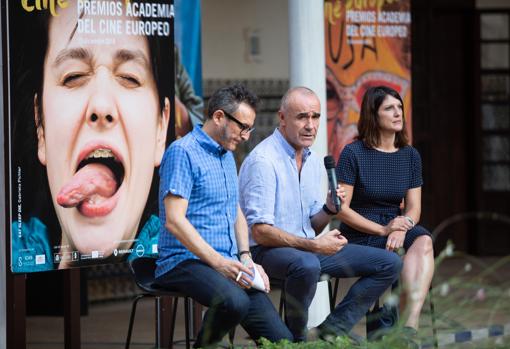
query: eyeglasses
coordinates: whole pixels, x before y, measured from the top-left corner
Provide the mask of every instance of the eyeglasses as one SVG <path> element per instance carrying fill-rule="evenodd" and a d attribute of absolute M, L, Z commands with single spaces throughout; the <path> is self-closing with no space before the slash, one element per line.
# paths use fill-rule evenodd
<path fill-rule="evenodd" d="M 229 113 L 228 113 L 222 109 L 220 109 L 229 120 L 233 121 L 239 126 L 241 135 L 246 135 L 251 133 L 255 128 L 243 123 Z"/>

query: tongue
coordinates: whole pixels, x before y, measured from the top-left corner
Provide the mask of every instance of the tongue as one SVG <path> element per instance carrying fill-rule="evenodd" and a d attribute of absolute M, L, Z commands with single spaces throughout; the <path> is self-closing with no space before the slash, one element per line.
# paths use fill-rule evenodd
<path fill-rule="evenodd" d="M 113 173 L 107 166 L 97 163 L 90 163 L 81 168 L 66 185 L 63 186 L 57 196 L 57 203 L 64 207 L 75 207 L 83 203 L 96 206 L 100 205 L 114 194 L 117 188 L 117 182 Z"/>

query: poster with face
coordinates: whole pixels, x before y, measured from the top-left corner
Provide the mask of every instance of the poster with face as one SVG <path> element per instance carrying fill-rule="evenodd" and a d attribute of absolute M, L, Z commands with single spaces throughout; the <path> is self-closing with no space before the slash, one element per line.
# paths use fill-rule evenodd
<path fill-rule="evenodd" d="M 173 25 L 174 9 L 171 1 L 103 0 L 21 0 L 8 3 L 9 110 L 11 194 L 11 268 L 16 274 L 116 262 L 157 253 L 157 241 L 160 227 L 157 203 L 158 177 L 157 172 L 165 147 L 170 141 L 170 110 L 174 92 L 173 69 Z"/>
<path fill-rule="evenodd" d="M 368 87 L 383 85 L 390 87 L 397 91 L 403 99 L 407 134 L 411 137 L 411 23 L 410 0 L 325 0 L 324 5 L 325 15 L 326 71 L 328 130 L 328 152 L 337 160 L 344 146 L 354 140 L 358 136 L 357 126 L 362 98 Z"/>

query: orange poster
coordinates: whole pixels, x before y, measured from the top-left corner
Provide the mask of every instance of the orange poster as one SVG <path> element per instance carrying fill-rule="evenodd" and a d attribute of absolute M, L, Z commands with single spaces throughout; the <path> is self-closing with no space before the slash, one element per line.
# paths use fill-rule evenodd
<path fill-rule="evenodd" d="M 411 23 L 410 0 L 325 0 L 325 28 L 327 92 L 328 138 L 328 151 L 336 160 L 345 145 L 351 142 L 357 135 L 357 125 L 362 97 L 368 87 L 380 85 L 386 85 L 398 91 L 403 99 L 408 135 L 411 135 Z"/>

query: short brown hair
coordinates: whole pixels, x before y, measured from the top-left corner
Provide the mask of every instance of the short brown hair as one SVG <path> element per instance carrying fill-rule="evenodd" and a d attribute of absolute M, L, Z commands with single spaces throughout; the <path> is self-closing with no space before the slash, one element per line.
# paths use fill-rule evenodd
<path fill-rule="evenodd" d="M 364 142 L 367 147 L 374 148 L 378 146 L 380 142 L 380 129 L 378 121 L 378 111 L 385 98 L 389 95 L 399 100 L 402 104 L 403 122 L 403 126 L 402 130 L 396 133 L 394 146 L 400 148 L 409 144 L 406 129 L 406 124 L 403 106 L 403 101 L 398 92 L 393 89 L 386 86 L 376 86 L 374 87 L 370 87 L 364 94 L 361 106 L 360 117 L 358 124 L 358 139 Z"/>

